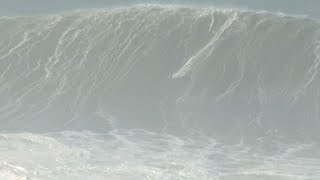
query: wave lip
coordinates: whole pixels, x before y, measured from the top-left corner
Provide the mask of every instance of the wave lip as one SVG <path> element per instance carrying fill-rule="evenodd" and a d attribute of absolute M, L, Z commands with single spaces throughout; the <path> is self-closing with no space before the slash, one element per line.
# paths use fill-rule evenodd
<path fill-rule="evenodd" d="M 319 19 L 320 15 L 318 9 L 320 5 L 319 1 L 315 0 L 309 0 L 307 3 L 302 1 L 282 0 L 270 0 L 266 2 L 262 3 L 256 1 L 248 0 L 213 0 L 215 1 L 207 0 L 190 1 L 172 0 L 159 1 L 157 0 L 145 0 L 141 1 L 133 0 L 128 1 L 126 0 L 110 0 L 106 1 L 100 0 L 94 0 L 89 3 L 85 0 L 70 0 L 67 2 L 60 0 L 53 1 L 47 0 L 31 0 L 27 2 L 23 1 L 12 1 L 4 2 L 0 8 L 0 15 L 26 15 L 65 12 L 71 11 L 79 9 L 106 8 L 131 7 L 138 5 L 145 5 L 147 4 L 152 5 L 156 4 L 162 6 L 184 6 L 202 8 L 208 7 L 231 8 L 243 9 L 255 11 L 260 11 L 260 10 L 272 12 L 281 12 L 287 14 L 291 14 L 304 15 L 310 17 Z"/>

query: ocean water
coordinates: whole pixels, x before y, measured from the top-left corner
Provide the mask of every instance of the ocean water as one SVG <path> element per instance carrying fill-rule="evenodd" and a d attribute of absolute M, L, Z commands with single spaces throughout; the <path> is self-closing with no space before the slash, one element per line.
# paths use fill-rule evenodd
<path fill-rule="evenodd" d="M 271 1 L 265 7 L 249 1 L 233 1 L 223 4 L 219 1 L 207 6 L 210 2 L 150 2 L 146 3 L 136 2 L 109 3 L 110 7 L 101 2 L 90 3 L 83 1 L 77 6 L 69 2 L 52 11 L 46 3 L 35 7 L 32 15 L 31 5 L 27 4 L 24 10 L 17 6 L 20 2 L 3 3 L 7 9 L 0 18 L 0 179 L 197 179 L 320 179 L 320 74 L 320 24 L 317 14 L 317 4 L 294 2 L 289 6 Z"/>

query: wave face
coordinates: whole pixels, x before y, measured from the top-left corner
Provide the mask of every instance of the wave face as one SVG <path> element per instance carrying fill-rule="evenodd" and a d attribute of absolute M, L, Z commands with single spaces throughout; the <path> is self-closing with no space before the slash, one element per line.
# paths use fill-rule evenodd
<path fill-rule="evenodd" d="M 6 131 L 18 130 L 39 131 L 52 131 L 68 129 L 86 129 L 103 130 L 113 127 L 145 128 L 160 131 L 173 131 L 193 129 L 215 134 L 225 134 L 226 129 L 232 137 L 237 134 L 261 135 L 278 133 L 311 135 L 319 137 L 318 130 L 319 124 L 320 80 L 318 72 L 320 67 L 320 25 L 312 20 L 275 15 L 265 13 L 243 12 L 231 10 L 197 9 L 173 7 L 139 6 L 133 8 L 110 10 L 86 11 L 57 15 L 30 17 L 2 17 L 0 21 L 0 49 L 0 112 L 1 130 Z"/>

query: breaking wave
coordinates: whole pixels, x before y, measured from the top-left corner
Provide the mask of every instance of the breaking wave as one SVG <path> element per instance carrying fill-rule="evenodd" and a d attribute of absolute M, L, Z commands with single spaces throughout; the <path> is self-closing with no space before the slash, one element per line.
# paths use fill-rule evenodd
<path fill-rule="evenodd" d="M 0 64 L 1 72 L 0 107 L 1 130 L 36 130 L 47 129 L 58 130 L 71 128 L 107 128 L 110 124 L 110 117 L 114 116 L 124 121 L 119 123 L 126 126 L 168 129 L 185 128 L 189 127 L 202 129 L 211 128 L 240 130 L 254 129 L 260 132 L 266 132 L 270 130 L 280 130 L 310 133 L 317 131 L 319 126 L 319 77 L 318 73 L 320 61 L 319 34 L 320 27 L 317 22 L 303 18 L 296 18 L 263 13 L 241 12 L 230 9 L 197 9 L 173 7 L 137 6 L 137 7 L 112 10 L 85 11 L 46 16 L 1 18 L 1 39 Z"/>
<path fill-rule="evenodd" d="M 294 177 L 300 179 L 320 177 L 319 158 L 307 157 L 318 149 L 320 118 L 320 23 L 312 19 L 261 12 L 249 12 L 230 9 L 214 9 L 160 6 L 136 6 L 127 8 L 81 11 L 49 15 L 0 18 L 0 111 L 1 135 L 0 176 L 13 178 L 75 178 L 80 171 L 87 174 L 80 176 L 94 179 L 107 177 L 129 179 L 134 175 L 139 179 L 143 177 L 154 179 L 215 178 L 236 179 L 245 174 L 252 178 L 258 178 L 261 174 L 286 178 Z M 4 158 L 11 154 L 15 156 L 29 154 L 21 151 L 21 147 L 33 151 L 32 161 Z M 190 136 L 194 133 L 206 134 L 202 140 Z M 260 139 L 278 139 L 264 144 L 261 149 Z M 225 140 L 241 144 L 237 145 L 218 144 Z M 7 142 L 13 142 L 9 149 L 2 149 Z M 292 139 L 305 142 L 304 146 L 291 141 Z M 243 145 L 243 142 L 253 142 L 256 146 Z M 111 159 L 97 159 L 110 155 Z M 50 153 L 45 160 L 43 152 Z M 288 166 L 289 161 L 297 166 Z M 266 150 L 264 145 L 273 146 Z M 294 156 L 289 153 L 294 149 Z M 282 142 L 289 139 L 291 143 Z"/>

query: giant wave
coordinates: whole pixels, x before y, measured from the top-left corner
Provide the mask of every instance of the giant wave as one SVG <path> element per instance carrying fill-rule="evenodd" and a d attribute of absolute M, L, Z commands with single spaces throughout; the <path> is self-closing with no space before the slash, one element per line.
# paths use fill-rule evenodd
<path fill-rule="evenodd" d="M 0 105 L 2 130 L 39 130 L 44 129 L 59 130 L 73 128 L 107 128 L 110 124 L 110 117 L 115 116 L 125 122 L 115 122 L 121 125 L 138 128 L 145 127 L 156 129 L 185 128 L 242 130 L 240 131 L 255 130 L 265 134 L 268 130 L 291 131 L 306 134 L 315 133 L 319 124 L 319 42 L 319 23 L 308 19 L 282 16 L 265 13 L 244 12 L 228 9 L 198 9 L 175 7 L 139 6 L 132 8 L 125 8 L 113 10 L 84 11 L 59 15 L 1 18 L 1 41 L 0 62 L 1 74 Z"/>
<path fill-rule="evenodd" d="M 195 178 L 211 179 L 220 177 L 221 173 L 228 179 L 237 179 L 239 174 L 247 173 L 258 177 L 263 174 L 300 178 L 319 177 L 318 160 L 315 156 L 318 148 L 320 117 L 320 24 L 317 20 L 271 13 L 222 9 L 169 6 L 142 6 L 126 8 L 79 11 L 51 15 L 0 17 L 0 131 L 0 145 L 12 141 L 11 150 L 0 149 L 4 156 L 0 156 L 1 175 L 9 178 L 26 177 L 75 178 L 79 172 L 89 172 L 88 179 L 109 177 L 128 179 L 132 176 L 171 179 Z M 118 147 L 117 143 L 125 144 L 113 154 L 110 147 L 100 148 L 111 142 L 110 137 L 117 137 L 110 146 Z M 33 161 L 14 158 L 3 158 L 15 154 L 15 158 L 22 154 L 32 154 Z M 102 156 L 115 154 L 115 159 L 98 161 Z M 222 145 L 213 141 L 237 142 L 237 145 Z M 79 153 L 75 157 L 63 154 L 63 150 Z M 51 152 L 47 162 L 43 161 L 43 151 Z M 171 166 L 176 167 L 177 171 L 165 176 Z M 193 154 L 200 154 L 201 162 L 191 158 Z M 74 162 L 82 162 L 83 169 L 77 169 Z M 163 165 L 153 163 L 151 157 L 156 157 Z M 137 170 L 131 166 L 138 162 L 143 164 Z M 245 146 L 246 141 L 259 147 Z M 31 151 L 21 153 L 21 146 Z M 207 140 L 196 140 L 199 134 Z M 296 166 L 287 166 L 290 159 Z M 116 162 L 118 169 L 109 166 Z M 98 168 L 108 168 L 107 173 Z M 187 161 L 191 166 L 182 166 Z M 142 154 L 151 155 L 143 159 Z M 281 169 L 274 169 L 277 163 Z M 68 164 L 72 167 L 73 171 L 67 168 Z M 193 160 L 185 161 L 188 156 Z M 41 164 L 37 169 L 35 163 Z M 166 164 L 167 160 L 173 163 Z"/>

